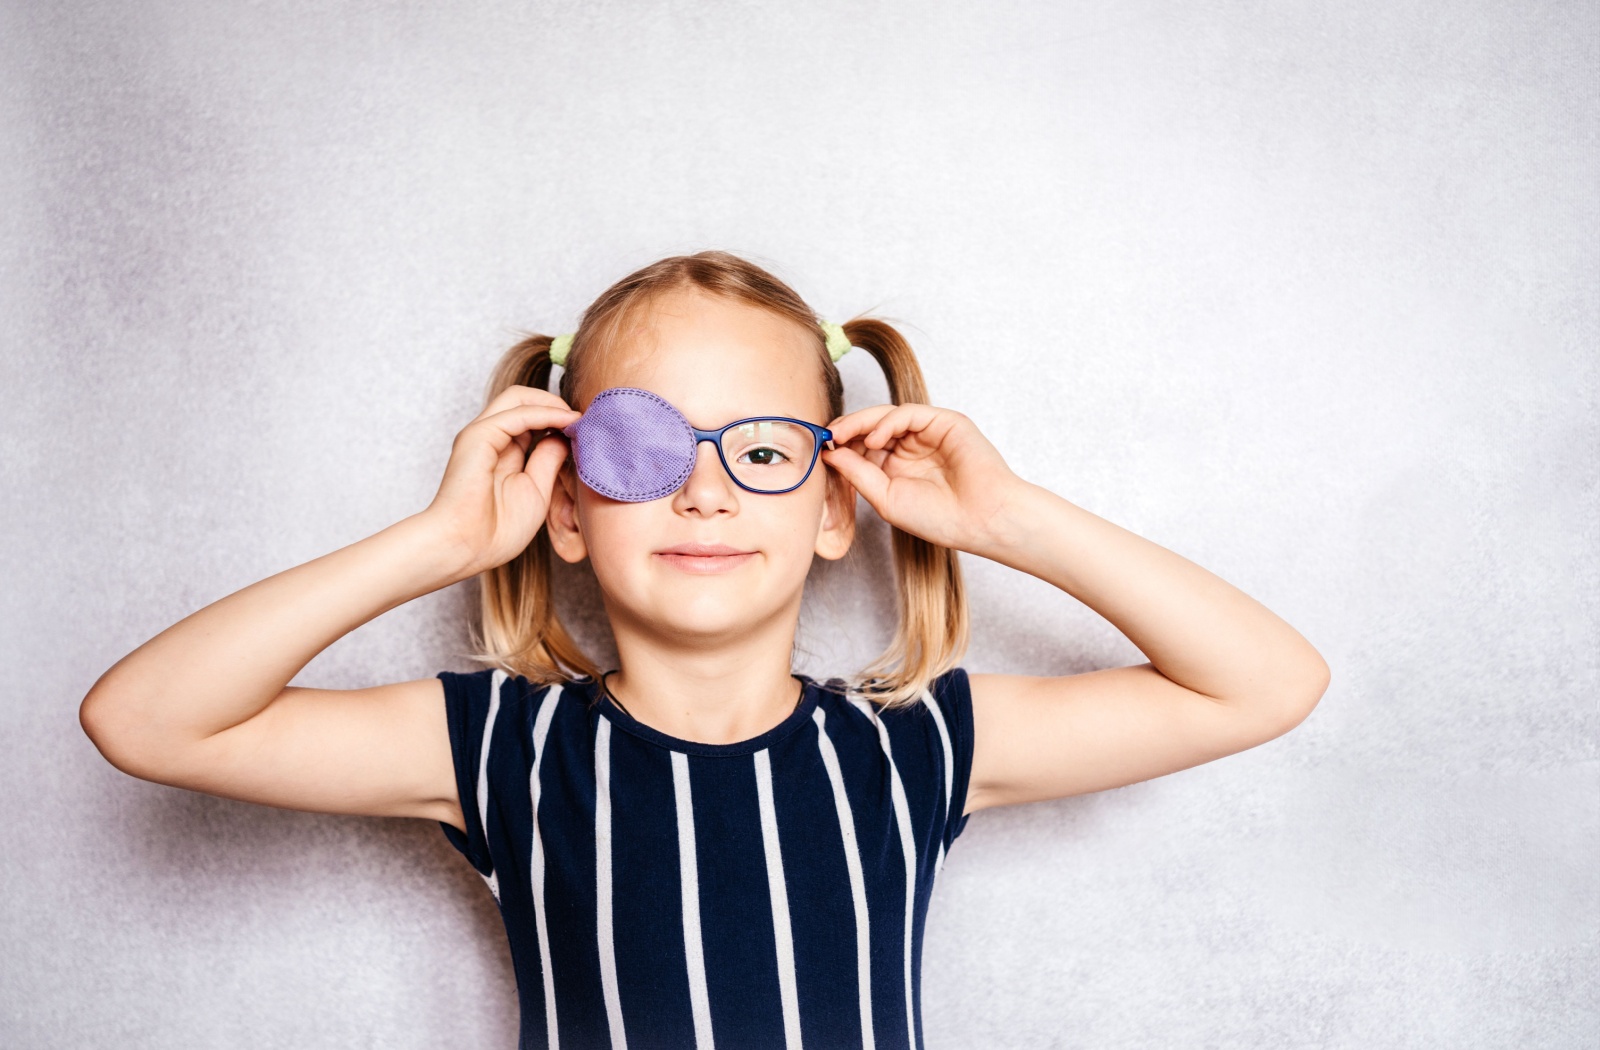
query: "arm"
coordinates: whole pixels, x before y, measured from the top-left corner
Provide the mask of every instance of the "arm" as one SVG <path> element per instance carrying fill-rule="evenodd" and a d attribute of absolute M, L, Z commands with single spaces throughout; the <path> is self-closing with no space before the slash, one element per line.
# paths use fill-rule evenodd
<path fill-rule="evenodd" d="M 461 579 L 467 563 L 439 540 L 427 521 L 413 516 L 356 543 L 253 584 L 182 619 L 120 660 L 95 683 L 80 707 L 80 723 L 102 754 L 120 770 L 143 779 L 245 801 L 304 810 L 381 815 L 448 817 L 456 794 L 440 682 L 428 679 L 357 690 L 320 690 L 286 686 L 306 663 L 338 638 L 395 606 Z"/>
<path fill-rule="evenodd" d="M 969 418 L 949 409 L 910 403 L 861 409 L 831 422 L 836 448 L 821 454 L 889 523 L 939 545 L 981 555 L 1038 577 L 1072 595 L 1109 620 L 1150 658 L 1142 665 L 1057 677 L 971 674 L 974 756 L 965 811 L 1091 792 L 1153 778 L 1247 749 L 1284 733 L 1305 718 L 1327 687 L 1330 673 L 1325 661 L 1300 634 L 1262 605 L 1203 568 L 1016 476 Z"/>
<path fill-rule="evenodd" d="M 975 748 L 967 811 L 1091 792 L 1149 779 L 1251 748 L 1289 731 L 1309 714 L 1329 684 L 1330 670 L 1321 656 L 1298 632 L 1254 599 L 1201 567 L 1042 488 L 1019 479 L 982 537 L 969 550 L 1052 583 L 1104 616 L 1148 656 L 1146 664 L 1057 677 L 971 674 Z"/>
<path fill-rule="evenodd" d="M 255 803 L 312 811 L 439 819 L 463 828 L 439 680 L 427 679 L 354 690 L 307 689 L 286 685 L 317 653 L 354 628 L 407 601 L 504 563 L 527 546 L 543 522 L 551 487 L 567 448 L 559 436 L 532 441 L 537 431 L 568 424 L 577 414 L 549 392 L 514 385 L 501 393 L 457 436 L 440 490 L 429 508 L 365 539 L 253 584 L 194 613 L 131 652 L 101 676 L 80 705 L 80 725 L 114 766 L 142 779 Z"/>

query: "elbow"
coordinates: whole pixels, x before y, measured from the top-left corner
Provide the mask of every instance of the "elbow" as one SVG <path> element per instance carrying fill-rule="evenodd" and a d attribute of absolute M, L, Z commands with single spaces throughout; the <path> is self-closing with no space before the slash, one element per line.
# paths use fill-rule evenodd
<path fill-rule="evenodd" d="M 115 767 L 127 773 L 128 760 L 117 742 L 114 714 L 109 708 L 112 702 L 102 694 L 92 691 L 79 703 L 78 718 L 80 727 L 102 756 Z"/>
<path fill-rule="evenodd" d="M 1286 732 L 1300 725 L 1313 711 L 1325 693 L 1331 681 L 1331 668 L 1319 654 L 1315 654 L 1315 659 L 1301 684 L 1290 692 L 1286 704 L 1286 720 L 1282 730 Z"/>
<path fill-rule="evenodd" d="M 128 716 L 119 706 L 114 694 L 91 690 L 79 705 L 78 718 L 80 727 L 106 761 L 123 773 L 145 780 L 156 780 L 155 768 L 134 742 L 134 734 L 127 730 Z"/>
<path fill-rule="evenodd" d="M 1239 700 L 1233 706 L 1253 713 L 1267 739 L 1276 738 L 1297 727 L 1308 718 L 1327 690 L 1331 677 L 1331 671 L 1326 662 L 1313 651 L 1312 660 L 1301 662 L 1292 670 L 1280 669 L 1275 675 L 1275 684 L 1269 689 L 1261 691 L 1250 701 Z"/>

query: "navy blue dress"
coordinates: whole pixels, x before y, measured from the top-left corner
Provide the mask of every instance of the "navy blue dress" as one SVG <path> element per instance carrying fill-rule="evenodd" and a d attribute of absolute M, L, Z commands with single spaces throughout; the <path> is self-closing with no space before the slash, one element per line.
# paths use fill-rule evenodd
<path fill-rule="evenodd" d="M 678 739 L 638 722 L 613 702 L 590 676 L 542 687 L 492 668 L 468 674 L 441 672 L 453 758 L 467 832 L 442 823 L 445 835 L 482 876 L 497 901 L 508 935 L 521 1006 L 520 1048 L 737 1048 L 921 1050 L 920 967 L 923 927 L 931 892 L 947 850 L 963 829 L 974 736 L 967 673 L 958 667 L 938 677 L 911 708 L 887 711 L 845 693 L 841 679 L 820 683 L 803 674 L 800 704 L 780 725 L 748 741 L 718 746 Z"/>

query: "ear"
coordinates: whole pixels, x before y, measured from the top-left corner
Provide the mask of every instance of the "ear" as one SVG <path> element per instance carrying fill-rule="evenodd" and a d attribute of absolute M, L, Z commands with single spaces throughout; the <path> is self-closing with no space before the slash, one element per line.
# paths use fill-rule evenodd
<path fill-rule="evenodd" d="M 828 560 L 837 560 L 845 556 L 853 543 L 856 523 L 855 515 L 856 491 L 843 476 L 828 468 L 826 472 L 827 482 L 823 517 L 820 524 L 814 553 Z"/>
<path fill-rule="evenodd" d="M 546 518 L 546 527 L 552 547 L 563 560 L 572 564 L 580 563 L 587 555 L 587 548 L 579 528 L 576 492 L 578 481 L 570 455 L 563 463 L 552 487 Z"/>

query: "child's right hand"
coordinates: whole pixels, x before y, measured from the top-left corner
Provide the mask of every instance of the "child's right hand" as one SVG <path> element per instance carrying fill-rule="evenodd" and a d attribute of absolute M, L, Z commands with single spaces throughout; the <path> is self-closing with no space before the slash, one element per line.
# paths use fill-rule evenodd
<path fill-rule="evenodd" d="M 464 552 L 469 576 L 506 563 L 526 548 L 544 522 L 556 476 L 568 452 L 567 439 L 559 431 L 581 415 L 554 393 L 516 384 L 497 394 L 477 417 L 457 434 L 439 491 L 420 516 L 441 532 L 442 540 Z"/>

